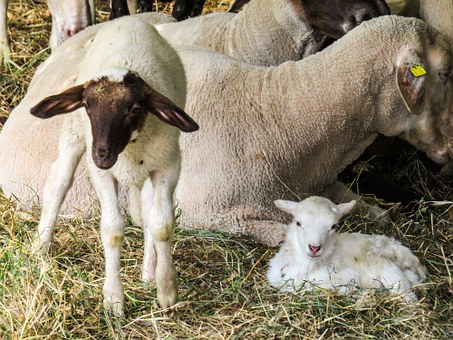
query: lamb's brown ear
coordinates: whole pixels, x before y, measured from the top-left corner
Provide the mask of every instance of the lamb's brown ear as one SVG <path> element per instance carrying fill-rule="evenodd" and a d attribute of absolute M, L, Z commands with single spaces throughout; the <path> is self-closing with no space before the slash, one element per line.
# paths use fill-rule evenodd
<path fill-rule="evenodd" d="M 199 126 L 185 111 L 180 108 L 169 99 L 156 91 L 150 88 L 151 93 L 148 97 L 147 105 L 147 109 L 163 121 L 178 128 L 184 132 L 192 132 L 198 130 Z"/>
<path fill-rule="evenodd" d="M 407 109 L 412 113 L 417 115 L 423 112 L 425 97 L 425 89 L 427 74 L 427 69 L 423 60 L 419 57 L 415 51 L 411 50 L 403 51 L 396 70 L 397 84 L 402 99 Z"/>
<path fill-rule="evenodd" d="M 78 85 L 68 89 L 61 93 L 47 97 L 30 109 L 31 114 L 37 117 L 45 119 L 52 117 L 56 115 L 70 112 L 82 107 L 82 99 L 83 95 L 84 85 Z"/>

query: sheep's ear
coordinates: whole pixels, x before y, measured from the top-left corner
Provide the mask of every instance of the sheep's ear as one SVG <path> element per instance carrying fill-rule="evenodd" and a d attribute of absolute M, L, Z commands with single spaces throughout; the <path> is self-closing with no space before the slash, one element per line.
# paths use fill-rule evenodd
<path fill-rule="evenodd" d="M 184 132 L 192 132 L 198 130 L 199 126 L 185 111 L 180 108 L 169 99 L 156 91 L 150 89 L 152 93 L 148 97 L 147 106 L 148 110 L 154 114 L 159 118 L 165 122 L 178 128 Z"/>
<path fill-rule="evenodd" d="M 299 204 L 300 203 L 287 200 L 275 200 L 274 203 L 279 209 L 290 214 L 294 216 L 296 213 Z"/>
<path fill-rule="evenodd" d="M 31 114 L 35 116 L 43 119 L 52 117 L 56 115 L 70 112 L 82 107 L 82 100 L 84 88 L 84 85 L 78 85 L 68 89 L 62 93 L 50 96 L 44 99 L 35 106 L 31 108 Z"/>
<path fill-rule="evenodd" d="M 413 51 L 413 50 L 409 50 L 403 52 L 398 63 L 396 75 L 397 77 L 397 85 L 402 99 L 407 109 L 414 114 L 421 114 L 423 111 L 425 95 L 425 86 L 427 75 L 427 69 L 423 60 Z"/>
<path fill-rule="evenodd" d="M 356 204 L 356 200 L 353 200 L 347 203 L 338 204 L 336 207 L 336 211 L 339 216 L 340 217 L 341 217 L 348 213 L 353 209 Z"/>

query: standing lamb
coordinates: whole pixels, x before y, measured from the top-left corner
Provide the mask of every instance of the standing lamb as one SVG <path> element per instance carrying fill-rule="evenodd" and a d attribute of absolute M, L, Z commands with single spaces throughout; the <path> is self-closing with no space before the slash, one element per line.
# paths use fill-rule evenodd
<path fill-rule="evenodd" d="M 52 27 L 49 45 L 53 50 L 64 41 L 95 22 L 95 9 L 94 0 L 46 0 L 52 16 Z M 4 63 L 10 62 L 10 50 L 7 35 L 7 11 L 9 0 L 2 0 L 0 3 L 0 64 L 3 59 Z"/>
<path fill-rule="evenodd" d="M 374 17 L 391 13 L 384 0 L 320 0 L 316 1 L 298 0 L 255 0 L 248 3 L 240 13 L 214 13 L 186 20 L 182 22 L 158 25 L 159 32 L 173 44 L 206 47 L 252 64 L 268 66 L 277 65 L 288 60 L 299 60 L 320 50 L 334 39 L 337 39 L 362 22 Z"/>
<path fill-rule="evenodd" d="M 191 47 L 178 47 L 184 65 L 188 81 L 187 109 L 202 128 L 199 133 L 181 137 L 182 169 L 176 195 L 181 211 L 181 223 L 186 226 L 208 229 L 221 229 L 250 236 L 257 241 L 275 245 L 283 240 L 285 216 L 273 206 L 272 197 L 299 199 L 309 194 L 320 194 L 336 201 L 350 200 L 343 187 L 337 180 L 337 175 L 369 146 L 379 133 L 388 136 L 407 135 L 407 139 L 441 163 L 448 161 L 447 149 L 438 125 L 447 125 L 453 118 L 451 103 L 453 96 L 453 74 L 446 75 L 441 71 L 453 69 L 453 53 L 445 38 L 419 19 L 394 16 L 383 16 L 363 23 L 323 51 L 298 62 L 288 62 L 269 68 L 251 65 L 220 54 Z M 449 136 L 453 136 L 453 129 L 449 129 Z"/>
<path fill-rule="evenodd" d="M 117 189 L 118 182 L 128 187 L 132 202 L 139 204 L 133 207 L 135 221 L 144 225 L 145 242 L 143 272 L 143 279 L 150 280 L 155 278 L 159 303 L 164 307 L 172 306 L 177 300 L 176 273 L 171 256 L 171 240 L 174 224 L 173 193 L 180 172 L 179 129 L 187 132 L 196 130 L 198 126 L 181 108 L 185 105 L 186 85 L 183 66 L 177 54 L 157 32 L 153 26 L 143 23 L 140 19 L 128 16 L 111 22 L 103 26 L 96 34 L 81 63 L 76 82 L 79 84 L 59 94 L 45 98 L 30 110 L 33 115 L 44 119 L 74 111 L 65 119 L 59 142 L 59 156 L 52 166 L 44 190 L 43 205 L 35 248 L 40 253 L 48 252 L 60 206 L 71 184 L 76 169 L 85 150 L 88 171 L 101 205 L 101 235 L 105 253 L 104 306 L 118 315 L 124 315 L 124 294 L 119 276 L 120 268 L 120 251 L 124 236 L 124 223 L 118 202 Z M 153 188 L 148 185 L 143 188 L 141 202 L 139 201 L 140 191 L 149 178 Z"/>
<path fill-rule="evenodd" d="M 426 278 L 426 270 L 420 263 L 417 257 L 407 248 L 392 238 L 382 235 L 369 235 L 358 233 L 346 233 L 336 234 L 335 229 L 342 216 L 350 212 L 357 201 L 353 201 L 337 205 L 324 197 L 312 196 L 300 202 L 278 200 L 274 202 L 279 209 L 293 216 L 294 220 L 288 225 L 286 238 L 277 254 L 271 259 L 267 277 L 270 284 L 282 291 L 294 291 L 302 287 L 312 288 L 316 286 L 326 289 L 334 289 L 342 294 L 346 294 L 357 288 L 389 288 L 393 294 L 402 295 L 409 301 L 416 301 L 417 297 L 410 289 L 416 284 L 423 282 Z"/>

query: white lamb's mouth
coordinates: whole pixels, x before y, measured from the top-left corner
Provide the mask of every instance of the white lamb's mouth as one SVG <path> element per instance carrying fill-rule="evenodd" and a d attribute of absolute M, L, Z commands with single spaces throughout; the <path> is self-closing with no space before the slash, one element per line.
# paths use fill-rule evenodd
<path fill-rule="evenodd" d="M 314 259 L 316 259 L 320 257 L 321 255 L 322 254 L 318 254 L 314 255 L 308 254 L 309 258 Z"/>

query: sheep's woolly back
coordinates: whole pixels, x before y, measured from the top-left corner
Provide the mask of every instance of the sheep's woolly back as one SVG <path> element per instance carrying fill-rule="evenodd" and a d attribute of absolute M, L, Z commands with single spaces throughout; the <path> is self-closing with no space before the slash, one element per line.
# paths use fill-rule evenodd
<path fill-rule="evenodd" d="M 41 203 L 42 190 L 50 165 L 57 157 L 58 142 L 64 116 L 58 116 L 46 121 L 35 117 L 30 114 L 30 108 L 40 100 L 47 96 L 61 92 L 66 89 L 75 85 L 80 70 L 80 66 L 96 35 L 100 28 L 113 23 L 107 22 L 87 28 L 62 44 L 52 53 L 46 61 L 39 66 L 29 86 L 27 93 L 21 102 L 11 113 L 0 134 L 0 187 L 5 195 L 19 201 L 23 208 L 30 208 L 33 204 Z M 89 182 L 85 162 L 81 162 L 76 173 L 73 185 L 67 195 L 61 210 L 62 214 L 89 216 L 97 206 L 97 200 Z M 173 17 L 160 13 L 146 13 L 134 16 L 146 22 L 175 22 Z"/>
<path fill-rule="evenodd" d="M 337 175 L 363 152 L 379 133 L 389 136 L 399 135 L 410 124 L 411 118 L 402 101 L 396 83 L 395 71 L 401 53 L 407 49 L 423 51 L 433 42 L 441 38 L 420 20 L 393 16 L 385 16 L 363 23 L 325 50 L 298 62 L 287 62 L 275 67 L 266 68 L 250 65 L 219 54 L 186 47 L 178 48 L 186 70 L 188 82 L 187 110 L 202 127 L 197 134 L 181 136 L 182 169 L 176 196 L 183 213 L 181 218 L 184 225 L 202 228 L 222 228 L 231 232 L 249 235 L 262 242 L 276 244 L 283 239 L 284 229 L 280 223 L 287 220 L 273 205 L 273 199 L 280 197 L 297 199 L 309 193 L 314 194 L 320 193 L 336 181 Z M 227 88 L 229 95 L 224 95 Z"/>
<path fill-rule="evenodd" d="M 255 65 L 277 65 L 288 60 L 299 60 L 319 50 L 319 44 L 311 28 L 307 27 L 296 15 L 295 11 L 288 0 L 254 0 L 244 6 L 243 10 L 239 14 L 227 13 L 215 13 L 189 19 L 176 23 L 157 25 L 159 32 L 172 43 L 176 45 L 199 46 L 223 53 Z"/>

